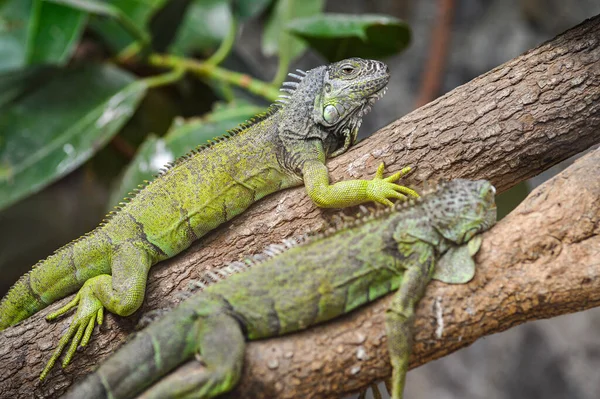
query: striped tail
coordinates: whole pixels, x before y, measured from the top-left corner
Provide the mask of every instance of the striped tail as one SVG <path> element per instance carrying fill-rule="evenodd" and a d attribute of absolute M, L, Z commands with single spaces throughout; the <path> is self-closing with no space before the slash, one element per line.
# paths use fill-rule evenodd
<path fill-rule="evenodd" d="M 0 302 L 0 331 L 5 329 L 27 318 L 56 301 L 78 290 L 86 280 L 98 274 L 110 272 L 108 261 L 109 256 L 97 256 L 106 253 L 104 243 L 92 232 L 62 247 L 49 257 L 37 263 L 32 270 L 21 277 Z"/>

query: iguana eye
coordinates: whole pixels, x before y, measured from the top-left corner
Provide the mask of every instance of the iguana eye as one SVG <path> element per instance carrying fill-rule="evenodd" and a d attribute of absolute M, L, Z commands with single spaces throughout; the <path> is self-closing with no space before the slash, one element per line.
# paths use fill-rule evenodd
<path fill-rule="evenodd" d="M 332 124 L 336 123 L 339 119 L 339 113 L 335 106 L 331 105 L 327 105 L 324 109 L 323 114 L 323 118 L 327 123 Z"/>
<path fill-rule="evenodd" d="M 353 66 L 347 65 L 343 67 L 342 70 L 346 75 L 351 75 L 354 70 Z"/>

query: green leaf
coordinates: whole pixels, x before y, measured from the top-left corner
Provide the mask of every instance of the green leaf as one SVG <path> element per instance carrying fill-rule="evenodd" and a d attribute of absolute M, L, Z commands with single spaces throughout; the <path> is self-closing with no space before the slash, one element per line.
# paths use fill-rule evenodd
<path fill-rule="evenodd" d="M 366 58 L 381 58 L 395 54 L 406 48 L 410 41 L 410 28 L 406 23 L 396 18 L 384 15 L 377 15 L 324 14 L 308 18 L 295 19 L 287 25 L 290 32 L 306 41 L 309 45 L 320 53 L 331 62 L 337 61 L 354 56 Z"/>
<path fill-rule="evenodd" d="M 43 85 L 48 79 L 52 78 L 55 70 L 54 68 L 46 67 L 28 67 L 30 68 L 11 71 L 0 74 L 0 114 L 5 105 L 6 105 L 33 88 Z"/>
<path fill-rule="evenodd" d="M 113 136 L 132 115 L 147 89 L 146 81 L 137 81 L 129 74 L 109 65 L 91 65 L 76 69 L 42 69 L 38 72 L 46 75 L 43 80 L 30 71 L 0 75 L 0 87 L 10 87 L 10 82 L 14 80 L 16 89 L 11 90 L 12 96 L 5 97 L 0 113 L 0 199 L 0 210 L 27 195 L 37 191 L 66 174 L 87 160 Z"/>
<path fill-rule="evenodd" d="M 175 121 L 166 135 L 162 138 L 151 136 L 141 145 L 135 157 L 127 168 L 119 185 L 111 195 L 109 205 L 114 206 L 125 197 L 139 184 L 146 180 L 151 180 L 160 170 L 166 164 L 185 154 L 191 150 L 213 138 L 221 136 L 226 132 L 265 109 L 246 103 L 238 102 L 225 105 L 218 104 L 213 111 L 201 118 Z"/>
<path fill-rule="evenodd" d="M 262 44 L 262 50 L 265 55 L 270 56 L 279 53 L 280 57 L 291 60 L 300 55 L 306 48 L 306 44 L 291 35 L 286 29 L 287 24 L 294 18 L 310 17 L 320 13 L 324 5 L 324 0 L 278 0 L 273 10 L 265 27 Z M 285 56 L 280 53 L 287 52 Z"/>
<path fill-rule="evenodd" d="M 167 0 L 108 0 L 104 2 L 100 2 L 96 0 L 50 0 L 65 3 L 70 3 L 75 7 L 79 5 L 82 9 L 86 9 L 91 13 L 102 16 L 108 16 L 113 18 L 96 18 L 91 21 L 92 28 L 102 36 L 114 51 L 119 51 L 136 42 L 144 42 L 148 40 L 150 36 L 149 29 L 149 23 L 152 17 L 166 4 Z"/>
<path fill-rule="evenodd" d="M 204 53 L 214 49 L 223 41 L 226 36 L 230 26 L 233 22 L 232 15 L 228 2 L 224 0 L 194 0 L 189 5 L 182 21 L 178 29 L 174 40 L 170 47 L 170 52 L 180 55 L 184 55 L 196 52 Z"/>
<path fill-rule="evenodd" d="M 9 0 L 0 3 L 0 72 L 30 65 L 43 64 L 65 64 L 69 59 L 82 33 L 86 19 L 86 13 L 70 8 L 40 0 Z"/>

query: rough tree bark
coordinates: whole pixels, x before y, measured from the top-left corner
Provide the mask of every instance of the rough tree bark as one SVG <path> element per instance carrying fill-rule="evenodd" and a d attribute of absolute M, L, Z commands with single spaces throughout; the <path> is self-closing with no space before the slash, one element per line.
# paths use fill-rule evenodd
<path fill-rule="evenodd" d="M 501 191 L 600 141 L 600 17 L 595 17 L 529 52 L 481 76 L 380 130 L 353 150 L 329 163 L 333 179 L 370 178 L 382 160 L 390 172 L 410 163 L 419 167 L 406 184 L 434 178 L 489 178 Z M 417 342 L 413 364 L 419 364 L 452 351 L 482 335 L 501 330 L 532 317 L 548 317 L 562 310 L 573 311 L 597 304 L 599 264 L 586 263 L 598 249 L 598 215 L 592 208 L 576 208 L 595 194 L 598 201 L 598 186 L 585 187 L 574 181 L 539 195 L 489 234 L 478 261 L 483 265 L 474 282 L 465 286 L 432 285 L 419 308 Z M 43 385 L 36 379 L 69 320 L 48 324 L 42 318 L 66 302 L 68 298 L 0 334 L 0 397 L 57 397 L 123 342 L 144 312 L 177 303 L 177 293 L 207 268 L 213 268 L 286 237 L 321 225 L 332 212 L 317 210 L 300 188 L 266 198 L 232 222 L 222 226 L 181 255 L 152 268 L 147 299 L 142 310 L 130 318 L 107 317 L 101 333 L 96 332 L 92 342 L 65 371 L 56 368 Z M 337 397 L 342 393 L 357 389 L 388 373 L 381 316 L 386 299 L 336 323 L 331 323 L 299 335 L 249 344 L 248 361 L 241 387 L 247 397 Z M 578 201 L 554 203 L 542 200 L 562 195 L 565 190 Z M 542 234 L 544 229 L 559 227 L 550 223 L 561 216 L 568 220 L 554 234 Z M 537 286 L 540 280 L 550 285 L 551 291 Z M 576 186 L 581 191 L 567 191 Z"/>

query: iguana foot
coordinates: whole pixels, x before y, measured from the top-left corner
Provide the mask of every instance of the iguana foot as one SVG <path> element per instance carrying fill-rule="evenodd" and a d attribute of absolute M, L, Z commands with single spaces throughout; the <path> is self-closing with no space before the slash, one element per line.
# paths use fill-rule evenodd
<path fill-rule="evenodd" d="M 67 332 L 62 336 L 56 349 L 40 375 L 40 380 L 44 380 L 60 356 L 67 344 L 71 341 L 69 348 L 66 353 L 62 362 L 62 368 L 66 367 L 72 359 L 79 345 L 83 347 L 87 345 L 91 337 L 96 321 L 100 326 L 103 321 L 104 308 L 101 302 L 96 298 L 90 285 L 86 282 L 72 301 L 57 311 L 47 316 L 45 320 L 49 321 L 54 320 L 79 305 L 76 313 Z"/>
<path fill-rule="evenodd" d="M 366 396 L 369 388 L 371 388 L 373 399 L 383 399 L 383 397 L 380 391 L 377 383 L 373 383 L 359 393 L 358 399 L 366 399 Z"/>
<path fill-rule="evenodd" d="M 375 176 L 372 180 L 368 181 L 367 192 L 367 196 L 369 200 L 380 203 L 387 206 L 393 206 L 393 202 L 389 199 L 392 198 L 405 200 L 409 196 L 417 199 L 419 196 L 417 192 L 407 187 L 396 184 L 394 182 L 407 175 L 412 169 L 411 167 L 405 167 L 400 171 L 386 178 L 383 177 L 385 167 L 385 163 L 381 163 L 378 168 Z"/>

